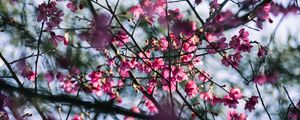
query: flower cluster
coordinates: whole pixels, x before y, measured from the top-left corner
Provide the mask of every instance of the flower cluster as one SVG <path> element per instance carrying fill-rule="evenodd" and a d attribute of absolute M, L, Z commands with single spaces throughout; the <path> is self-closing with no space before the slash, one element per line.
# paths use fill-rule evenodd
<path fill-rule="evenodd" d="M 228 95 L 225 95 L 223 99 L 224 105 L 229 107 L 230 108 L 237 108 L 237 104 L 239 103 L 238 100 L 243 98 L 243 96 L 239 88 L 234 88 L 232 89 L 231 89 Z"/>
<path fill-rule="evenodd" d="M 53 1 L 48 4 L 44 3 L 40 4 L 38 8 L 38 14 L 37 21 L 39 22 L 43 21 L 41 22 L 46 22 L 47 27 L 46 30 L 49 31 L 50 31 L 55 27 L 59 26 L 59 25 L 62 21 L 61 17 L 64 15 L 61 9 L 60 11 L 56 6 L 57 3 Z"/>
<path fill-rule="evenodd" d="M 259 85 L 263 85 L 267 83 L 273 84 L 276 83 L 276 82 L 279 78 L 279 73 L 277 72 L 274 72 L 270 73 L 261 73 L 255 76 L 253 82 L 259 84 Z"/>
<path fill-rule="evenodd" d="M 238 113 L 235 111 L 230 111 L 229 113 L 228 111 L 227 120 L 246 120 L 247 116 L 243 113 Z"/>
<path fill-rule="evenodd" d="M 250 98 L 249 99 L 246 103 L 245 106 L 245 111 L 247 108 L 250 112 L 255 109 L 254 107 L 258 102 L 258 96 L 253 96 Z"/>

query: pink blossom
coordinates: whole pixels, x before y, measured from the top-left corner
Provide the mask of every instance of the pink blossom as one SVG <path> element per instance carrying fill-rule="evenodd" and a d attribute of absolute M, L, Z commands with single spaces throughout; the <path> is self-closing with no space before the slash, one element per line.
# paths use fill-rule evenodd
<path fill-rule="evenodd" d="M 232 54 L 234 55 L 224 56 L 221 61 L 223 65 L 227 66 L 227 67 L 231 65 L 233 67 L 237 68 L 238 67 L 242 57 L 240 53 L 241 52 L 236 52 L 238 53 Z"/>
<path fill-rule="evenodd" d="M 247 116 L 243 113 L 238 113 L 235 111 L 230 111 L 229 113 L 228 111 L 227 120 L 246 120 Z"/>
<path fill-rule="evenodd" d="M 39 22 L 43 21 L 47 21 L 47 11 L 48 13 L 47 8 L 47 4 L 45 3 L 43 3 L 39 5 L 38 8 L 38 14 L 37 21 Z"/>
<path fill-rule="evenodd" d="M 200 98 L 206 101 L 210 101 L 213 100 L 213 96 L 211 92 L 207 91 L 208 92 L 200 92 Z"/>
<path fill-rule="evenodd" d="M 188 55 L 184 55 L 181 57 L 181 61 L 186 62 L 190 62 L 192 59 L 194 55 L 195 54 L 186 54 Z"/>
<path fill-rule="evenodd" d="M 129 72 L 131 67 L 129 62 L 128 62 L 124 60 L 120 62 L 122 63 L 121 64 L 118 70 L 120 75 L 120 76 L 125 77 L 129 77 Z"/>
<path fill-rule="evenodd" d="M 126 32 L 124 30 L 120 30 L 116 35 L 116 37 L 113 37 L 115 38 L 111 41 L 113 42 L 117 44 L 119 45 L 117 46 L 123 46 L 125 42 L 126 43 L 129 42 L 128 36 Z"/>
<path fill-rule="evenodd" d="M 65 77 L 65 75 L 60 72 L 59 71 L 56 75 L 56 79 L 61 82 L 63 82 Z"/>
<path fill-rule="evenodd" d="M 172 29 L 172 30 L 175 34 L 176 35 L 181 35 L 179 34 L 188 35 L 192 35 L 196 29 L 197 27 L 196 28 L 196 24 L 195 22 L 187 21 L 177 21 L 173 24 Z"/>
<path fill-rule="evenodd" d="M 55 79 L 55 75 L 53 71 L 48 71 L 44 76 L 44 77 L 49 83 L 53 81 Z"/>
<path fill-rule="evenodd" d="M 237 36 L 238 35 L 234 35 L 231 39 L 230 44 L 229 42 L 230 47 L 233 47 L 231 48 L 238 50 L 236 51 L 251 52 L 252 47 L 253 47 L 250 43 L 249 38 L 248 40 L 249 32 L 247 31 L 244 30 L 246 29 L 242 29 L 239 31 L 239 35 Z"/>
<path fill-rule="evenodd" d="M 188 78 L 187 74 L 182 67 L 178 67 L 180 68 L 175 68 L 174 72 L 173 70 L 172 73 L 173 74 L 175 79 L 177 82 L 181 82 L 183 80 L 187 80 Z"/>
<path fill-rule="evenodd" d="M 157 59 L 153 59 L 155 60 L 151 63 L 151 65 L 153 69 L 157 70 L 161 69 L 164 65 L 165 64 L 163 59 L 161 58 Z"/>
<path fill-rule="evenodd" d="M 70 2 L 66 5 L 67 7 L 68 8 L 74 13 L 79 9 L 76 7 L 77 6 L 72 3 L 74 2 Z"/>
<path fill-rule="evenodd" d="M 63 83 L 62 87 L 66 93 L 75 93 L 76 92 L 76 88 L 77 88 L 75 83 L 70 80 L 65 80 Z"/>
<path fill-rule="evenodd" d="M 75 114 L 72 119 L 73 120 L 85 120 L 82 118 L 83 117 L 77 114 Z"/>
<path fill-rule="evenodd" d="M 17 67 L 20 71 L 22 76 L 27 78 L 28 80 L 33 81 L 35 80 L 35 76 L 38 75 L 34 72 L 33 72 L 29 65 L 27 64 L 25 60 L 22 60 L 17 63 Z"/>
<path fill-rule="evenodd" d="M 256 76 L 255 75 L 254 82 L 260 85 L 262 85 L 266 83 L 267 81 L 267 76 L 263 74 L 260 74 Z"/>
<path fill-rule="evenodd" d="M 224 37 L 216 41 L 211 43 L 208 45 L 207 46 L 208 50 L 206 51 L 210 54 L 214 54 L 218 52 L 216 51 L 220 51 L 227 48 L 228 46 L 228 45 L 226 42 L 225 44 L 226 38 Z"/>
<path fill-rule="evenodd" d="M 300 116 L 300 114 L 298 110 L 300 109 L 300 100 L 299 100 L 296 106 L 291 107 L 288 111 L 288 118 L 292 120 L 299 120 Z"/>
<path fill-rule="evenodd" d="M 267 54 L 267 48 L 262 46 L 259 46 L 258 54 L 257 52 L 258 57 L 262 58 L 266 56 Z"/>
<path fill-rule="evenodd" d="M 154 113 L 158 111 L 158 110 L 155 105 L 154 105 L 152 101 L 148 100 L 146 100 L 145 104 L 148 109 L 149 109 L 151 113 Z"/>
<path fill-rule="evenodd" d="M 218 103 L 222 103 L 224 101 L 222 99 L 217 97 L 218 96 L 213 96 L 213 98 L 210 102 L 211 105 L 214 106 Z"/>
<path fill-rule="evenodd" d="M 39 22 L 43 21 L 41 22 L 46 22 L 47 27 L 46 28 L 47 31 L 51 31 L 54 27 L 60 26 L 59 25 L 62 21 L 61 17 L 64 15 L 61 9 L 60 11 L 56 6 L 56 2 L 53 1 L 48 4 L 44 3 L 40 4 L 38 8 L 38 14 L 37 21 Z"/>
<path fill-rule="evenodd" d="M 238 99 L 241 99 L 243 96 L 239 88 L 234 88 L 230 90 L 229 95 L 225 95 L 223 99 L 224 105 L 227 106 L 227 104 L 229 108 L 235 108 L 236 110 L 237 106 L 238 102 L 239 104 Z"/>
<path fill-rule="evenodd" d="M 151 78 L 148 82 L 147 86 L 148 86 L 147 90 L 148 94 L 150 94 L 154 93 L 155 95 L 154 90 L 155 89 L 157 82 L 157 80 L 153 78 Z"/>
<path fill-rule="evenodd" d="M 251 96 L 253 97 L 249 98 L 249 101 L 248 99 L 245 105 L 245 110 L 247 110 L 247 108 L 250 112 L 255 109 L 254 107 L 258 102 L 258 96 Z"/>
<path fill-rule="evenodd" d="M 235 88 L 231 89 L 229 93 L 230 97 L 234 98 L 235 99 L 241 99 L 243 96 L 240 89 L 238 88 Z"/>
<path fill-rule="evenodd" d="M 109 30 L 109 25 L 108 27 L 109 20 L 109 16 L 108 16 L 105 14 L 101 13 L 101 14 L 95 16 L 94 19 L 93 23 L 91 24 L 92 28 L 90 31 L 86 31 L 81 33 L 79 37 L 83 40 L 86 40 L 91 46 L 97 50 L 102 50 L 106 48 L 111 42 L 113 38 Z"/>
<path fill-rule="evenodd" d="M 279 73 L 277 72 L 272 72 L 274 73 L 263 74 L 259 74 L 255 76 L 253 82 L 259 84 L 259 85 L 263 85 L 267 83 L 273 84 L 276 83 L 276 82 L 279 78 Z"/>
<path fill-rule="evenodd" d="M 185 85 L 185 91 L 189 97 L 195 97 L 195 96 L 198 92 L 198 88 L 196 82 L 192 80 L 191 81 L 187 81 L 189 82 Z"/>
<path fill-rule="evenodd" d="M 211 22 L 206 23 L 204 27 L 206 27 L 204 28 L 212 33 L 218 33 L 218 34 L 222 33 L 224 29 L 239 26 L 237 25 L 241 24 L 241 20 L 237 17 L 236 18 L 236 14 L 235 16 L 234 13 L 228 10 L 227 11 L 221 12 L 217 15 L 216 16 Z M 218 7 L 217 5 L 216 7 Z"/>
<path fill-rule="evenodd" d="M 169 44 L 166 38 L 161 38 L 159 41 L 159 49 L 163 51 L 167 50 L 167 49 L 169 45 Z"/>
<path fill-rule="evenodd" d="M 262 29 L 262 23 L 266 21 L 266 20 L 273 21 L 271 20 L 269 15 L 271 11 L 271 7 L 272 7 L 270 3 L 268 3 L 266 4 L 262 7 L 256 11 L 257 15 L 256 25 L 258 28 Z"/>
<path fill-rule="evenodd" d="M 27 76 L 27 79 L 33 81 L 35 80 L 36 73 L 30 70 L 29 71 L 25 70 L 27 71 L 23 71 L 22 74 L 22 75 Z"/>
<path fill-rule="evenodd" d="M 193 66 L 197 66 L 202 64 L 202 59 L 199 55 L 198 57 L 194 57 L 193 61 L 192 62 Z"/>
<path fill-rule="evenodd" d="M 103 72 L 98 71 L 94 71 L 88 75 L 89 77 L 90 79 L 91 77 L 91 81 L 97 81 L 103 76 Z"/>
<path fill-rule="evenodd" d="M 188 52 L 192 52 L 196 50 L 197 48 L 197 46 L 191 43 L 186 42 L 182 45 L 184 46 L 182 47 L 184 51 Z"/>
<path fill-rule="evenodd" d="M 199 74 L 198 78 L 200 78 L 198 79 L 204 82 L 206 82 L 210 79 L 208 79 L 210 76 L 207 72 L 203 71 Z"/>
<path fill-rule="evenodd" d="M 54 32 L 50 32 L 51 38 L 49 40 L 55 47 L 59 44 L 57 43 L 61 41 L 66 41 L 65 37 L 60 35 L 56 35 Z"/>
<path fill-rule="evenodd" d="M 134 6 L 130 8 L 129 12 L 133 14 L 135 17 L 139 18 L 141 14 L 142 16 L 144 13 L 144 11 L 140 5 L 136 5 L 138 6 Z"/>

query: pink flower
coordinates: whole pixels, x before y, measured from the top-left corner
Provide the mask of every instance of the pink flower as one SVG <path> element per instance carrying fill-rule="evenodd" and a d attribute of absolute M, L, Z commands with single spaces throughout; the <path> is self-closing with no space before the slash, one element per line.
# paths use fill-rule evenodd
<path fill-rule="evenodd" d="M 224 105 L 225 106 L 229 105 L 228 106 L 229 108 L 233 108 L 236 109 L 237 107 L 238 102 L 239 104 L 238 99 L 241 99 L 243 96 L 239 88 L 234 88 L 230 90 L 229 95 L 225 95 L 223 99 Z"/>
<path fill-rule="evenodd" d="M 97 16 L 96 15 L 95 20 L 96 20 L 94 24 L 95 24 L 95 27 L 93 31 L 92 30 L 92 35 L 93 37 L 87 41 L 93 46 L 93 47 L 99 50 L 103 49 L 109 45 L 111 40 L 112 40 L 112 36 L 109 31 L 108 29 L 109 17 L 104 14 L 101 14 Z"/>
<path fill-rule="evenodd" d="M 259 84 L 259 85 L 263 85 L 267 83 L 273 84 L 276 83 L 276 82 L 279 78 L 279 74 L 278 72 L 274 72 L 272 73 L 265 74 L 263 73 L 264 74 L 259 74 L 255 76 L 253 82 Z"/>
<path fill-rule="evenodd" d="M 238 67 L 242 57 L 240 53 L 241 52 L 236 52 L 238 53 L 232 54 L 234 55 L 224 56 L 221 61 L 223 65 L 227 66 L 227 67 L 231 65 L 233 65 L 231 66 L 237 68 Z"/>
<path fill-rule="evenodd" d="M 129 63 L 130 62 L 128 62 L 124 60 L 120 62 L 122 63 L 121 64 L 118 70 L 120 75 L 120 76 L 125 77 L 129 77 L 129 72 L 131 67 Z"/>
<path fill-rule="evenodd" d="M 66 5 L 67 7 L 68 8 L 74 13 L 79 9 L 75 6 L 77 5 L 75 5 L 71 2 L 70 2 Z"/>
<path fill-rule="evenodd" d="M 98 71 L 94 71 L 88 75 L 89 77 L 90 79 L 91 77 L 91 81 L 97 81 L 102 77 L 103 73 L 103 72 Z"/>
<path fill-rule="evenodd" d="M 53 71 L 48 71 L 44 76 L 44 77 L 49 83 L 53 81 L 55 79 L 55 75 Z"/>
<path fill-rule="evenodd" d="M 172 73 L 175 79 L 175 81 L 180 82 L 183 80 L 187 80 L 188 78 L 187 74 L 182 67 L 178 67 L 180 68 L 175 68 L 173 72 L 172 70 Z"/>
<path fill-rule="evenodd" d="M 192 52 L 196 50 L 197 48 L 197 46 L 191 43 L 185 42 L 183 45 L 183 50 L 187 52 Z"/>
<path fill-rule="evenodd" d="M 197 66 L 202 64 L 202 59 L 199 55 L 198 57 L 194 57 L 194 58 L 192 62 L 194 66 Z"/>
<path fill-rule="evenodd" d="M 48 10 L 47 12 L 47 7 L 46 3 L 43 3 L 39 5 L 38 8 L 38 14 L 37 21 L 39 22 L 43 21 L 47 21 L 47 14 Z"/>
<path fill-rule="evenodd" d="M 258 57 L 262 58 L 266 56 L 267 54 L 267 48 L 262 46 L 259 46 L 258 54 L 257 52 Z"/>
<path fill-rule="evenodd" d="M 262 85 L 266 83 L 267 81 L 267 76 L 263 74 L 258 74 L 260 75 L 255 76 L 254 81 L 254 83 L 256 83 L 260 85 Z"/>
<path fill-rule="evenodd" d="M 152 68 L 156 70 L 157 70 L 161 69 L 164 65 L 165 64 L 162 58 L 158 58 L 160 59 L 154 59 L 154 60 L 151 64 Z"/>
<path fill-rule="evenodd" d="M 65 75 L 60 72 L 59 71 L 56 75 L 56 79 L 61 82 L 63 82 L 65 77 Z"/>
<path fill-rule="evenodd" d="M 77 92 L 76 89 L 77 88 L 75 83 L 70 80 L 65 80 L 63 83 L 62 87 L 66 93 L 76 93 Z"/>
<path fill-rule="evenodd" d="M 241 99 L 243 96 L 240 89 L 238 88 L 235 88 L 231 89 L 229 93 L 230 97 L 234 98 L 235 99 Z"/>
<path fill-rule="evenodd" d="M 270 15 L 271 9 L 271 5 L 272 4 L 268 3 L 266 4 L 262 7 L 256 11 L 257 15 L 257 17 L 256 24 L 258 28 L 262 29 L 262 23 L 266 21 L 267 20 L 272 21 L 270 18 L 269 13 Z"/>
<path fill-rule="evenodd" d="M 126 43 L 129 42 L 128 36 L 126 32 L 123 30 L 121 30 L 117 33 L 116 38 L 115 36 L 112 42 L 116 43 L 117 44 L 119 45 L 117 46 L 123 46 L 125 42 Z"/>
<path fill-rule="evenodd" d="M 151 113 L 154 113 L 158 111 L 158 110 L 155 105 L 154 105 L 152 101 L 148 100 L 146 100 L 145 103 L 146 107 L 150 110 Z"/>
<path fill-rule="evenodd" d="M 200 78 L 198 79 L 204 82 L 206 82 L 210 79 L 208 79 L 210 76 L 207 72 L 203 71 L 199 74 L 198 78 Z"/>
<path fill-rule="evenodd" d="M 136 5 L 138 6 L 134 6 L 129 9 L 129 12 L 133 14 L 136 18 L 139 18 L 141 14 L 142 16 L 144 13 L 144 11 L 140 5 Z"/>
<path fill-rule="evenodd" d="M 28 71 L 24 71 L 21 73 L 25 76 L 27 76 L 27 79 L 31 81 L 34 81 L 35 79 L 36 73 L 30 70 Z"/>
<path fill-rule="evenodd" d="M 228 111 L 227 120 L 246 120 L 247 116 L 243 113 L 238 113 L 235 111 L 230 111 L 229 113 Z"/>
<path fill-rule="evenodd" d="M 191 61 L 192 59 L 194 54 L 186 54 L 188 55 L 184 55 L 181 57 L 181 61 L 186 63 Z"/>
<path fill-rule="evenodd" d="M 198 92 L 198 88 L 196 82 L 195 82 L 191 80 L 192 81 L 188 81 L 188 82 L 185 86 L 185 91 L 189 97 L 195 97 L 195 96 Z"/>
<path fill-rule="evenodd" d="M 40 6 L 39 4 L 38 10 L 38 14 L 37 21 L 39 22 L 43 21 L 41 22 L 46 22 L 47 27 L 46 30 L 49 31 L 50 31 L 55 27 L 59 26 L 60 22 L 62 22 L 61 16 L 62 17 L 64 15 L 61 9 L 60 11 L 56 6 L 56 2 L 53 1 L 48 4 L 44 3 L 43 2 Z"/>
<path fill-rule="evenodd" d="M 83 120 L 83 119 L 80 115 L 76 114 L 75 114 L 72 119 L 73 120 Z"/>
<path fill-rule="evenodd" d="M 27 64 L 25 60 L 22 60 L 17 63 L 17 67 L 20 71 L 22 76 L 27 78 L 28 80 L 33 81 L 35 80 L 35 76 L 38 75 L 36 73 L 32 71 L 28 64 Z"/>
<path fill-rule="evenodd" d="M 163 51 L 167 50 L 169 45 L 169 44 L 166 38 L 161 38 L 159 41 L 159 49 Z"/>
<path fill-rule="evenodd" d="M 181 9 L 177 8 L 174 10 L 169 10 L 168 13 L 169 11 L 169 15 L 170 19 L 174 21 L 178 21 L 182 19 L 184 15 L 181 13 L 180 14 L 180 10 Z"/>
<path fill-rule="evenodd" d="M 218 40 L 219 41 L 212 42 L 208 45 L 207 46 L 207 50 L 208 48 L 207 52 L 210 54 L 214 54 L 217 53 L 217 50 L 220 51 L 227 48 L 228 46 L 228 45 L 226 42 L 225 44 L 226 38 L 224 37 Z"/>
<path fill-rule="evenodd" d="M 106 48 L 111 42 L 113 38 L 109 30 L 109 26 L 108 25 L 109 21 L 109 17 L 105 14 L 99 14 L 101 15 L 96 15 L 92 24 L 91 23 L 92 28 L 90 31 L 86 31 L 81 33 L 79 36 L 82 40 L 86 40 L 91 46 L 97 50 L 102 50 Z"/>
<path fill-rule="evenodd" d="M 59 44 L 57 43 L 61 41 L 66 41 L 65 37 L 60 35 L 56 35 L 54 32 L 50 32 L 51 38 L 49 40 L 55 47 Z"/>
<path fill-rule="evenodd" d="M 196 29 L 197 27 L 196 28 L 196 24 L 195 22 L 187 21 L 177 21 L 173 24 L 172 29 L 172 30 L 175 34 L 176 35 L 182 34 L 185 35 L 192 35 Z"/>
<path fill-rule="evenodd" d="M 207 91 L 208 92 L 200 92 L 200 98 L 206 101 L 210 101 L 213 100 L 213 96 L 211 92 Z"/>
<path fill-rule="evenodd" d="M 249 98 L 249 101 L 248 99 L 245 105 L 245 110 L 247 110 L 247 108 L 250 112 L 255 109 L 254 107 L 258 102 L 258 96 L 251 96 L 253 97 Z"/>
<path fill-rule="evenodd" d="M 147 86 L 148 86 L 147 90 L 148 94 L 150 94 L 154 93 L 155 95 L 154 91 L 157 83 L 157 80 L 153 78 L 151 78 L 148 82 Z"/>
<path fill-rule="evenodd" d="M 298 108 L 295 108 L 295 106 L 291 107 L 288 111 L 288 118 L 292 120 L 299 120 L 300 116 L 300 114 L 298 110 L 300 109 L 300 100 L 299 100 L 296 106 Z"/>
<path fill-rule="evenodd" d="M 241 51 L 246 52 L 250 52 L 253 46 L 250 43 L 249 38 L 248 40 L 249 32 L 245 31 L 245 29 L 241 29 L 239 32 L 239 33 L 238 37 L 237 35 L 235 35 L 232 37 L 230 42 L 229 43 L 230 47 L 237 50 L 238 52 Z"/>

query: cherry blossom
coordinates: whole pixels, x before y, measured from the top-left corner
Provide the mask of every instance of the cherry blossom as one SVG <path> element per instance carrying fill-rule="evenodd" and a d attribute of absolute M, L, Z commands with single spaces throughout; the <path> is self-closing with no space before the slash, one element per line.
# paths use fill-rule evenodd
<path fill-rule="evenodd" d="M 224 105 L 225 106 L 229 106 L 227 107 L 232 108 L 236 109 L 237 107 L 238 102 L 239 104 L 238 100 L 242 98 L 243 96 L 239 88 L 234 88 L 230 90 L 229 95 L 225 95 L 223 99 Z"/>
<path fill-rule="evenodd" d="M 228 111 L 227 120 L 246 120 L 247 116 L 243 113 L 238 113 L 235 111 L 230 111 L 229 113 Z"/>
<path fill-rule="evenodd" d="M 247 108 L 250 112 L 255 109 L 254 107 L 258 102 L 258 96 L 253 96 L 250 98 L 249 99 L 246 103 L 245 106 L 245 111 Z"/>
<path fill-rule="evenodd" d="M 77 114 L 75 114 L 72 119 L 73 120 L 85 120 L 82 118 L 83 117 Z"/>
<path fill-rule="evenodd" d="M 190 82 L 189 80 L 185 86 L 185 91 L 189 97 L 195 97 L 195 96 L 198 92 L 198 88 L 196 82 L 191 80 Z"/>
<path fill-rule="evenodd" d="M 154 104 L 149 100 L 146 100 L 145 104 L 146 106 L 150 111 L 150 112 L 154 113 L 158 111 L 158 110 Z"/>

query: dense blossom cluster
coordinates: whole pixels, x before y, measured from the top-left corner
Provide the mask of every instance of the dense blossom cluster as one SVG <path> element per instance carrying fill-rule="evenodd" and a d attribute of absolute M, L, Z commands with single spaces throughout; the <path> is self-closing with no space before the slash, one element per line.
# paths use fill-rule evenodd
<path fill-rule="evenodd" d="M 254 9 L 253 13 L 245 19 L 239 17 L 239 13 L 235 13 L 229 10 L 220 10 L 218 14 L 213 14 L 223 7 L 218 0 L 213 0 L 209 1 L 210 13 L 204 24 L 199 17 L 201 24 L 186 17 L 184 15 L 179 8 L 171 9 L 166 9 L 168 4 L 167 0 L 141 0 L 138 4 L 128 8 L 128 13 L 122 17 L 128 17 L 127 14 L 131 14 L 129 20 L 124 23 L 118 17 L 122 16 L 115 11 L 111 10 L 107 2 L 108 12 L 112 14 L 110 15 L 103 12 L 99 13 L 93 7 L 89 8 L 93 13 L 91 19 L 77 17 L 86 21 L 86 29 L 80 30 L 80 32 L 72 32 L 73 36 L 81 40 L 78 44 L 83 43 L 89 44 L 91 48 L 101 55 L 101 59 L 106 62 L 96 67 L 91 65 L 92 70 L 81 70 L 72 65 L 65 65 L 64 70 L 50 70 L 45 73 L 43 77 L 47 80 L 48 84 L 57 82 L 64 93 L 76 95 L 80 92 L 86 93 L 94 98 L 102 98 L 102 96 L 108 96 L 109 100 L 121 104 L 123 101 L 122 95 L 124 88 L 130 87 L 136 91 L 133 94 L 143 93 L 139 106 L 133 106 L 130 111 L 136 113 L 148 113 L 153 114 L 161 112 L 158 103 L 155 99 L 163 95 L 170 94 L 170 99 L 177 98 L 171 95 L 174 94 L 179 95 L 183 104 L 193 111 L 192 116 L 197 114 L 192 110 L 202 107 L 191 107 L 198 105 L 198 101 L 204 101 L 212 108 L 221 106 L 230 109 L 237 109 L 242 100 L 246 101 L 244 109 L 252 112 L 259 101 L 259 96 L 254 96 L 248 97 L 243 94 L 241 89 L 236 86 L 232 86 L 228 87 L 214 82 L 213 74 L 204 68 L 206 65 L 204 61 L 206 56 L 219 56 L 218 61 L 228 68 L 233 68 L 244 77 L 245 81 L 240 80 L 240 83 L 245 82 L 261 85 L 268 83 L 275 84 L 279 78 L 279 72 L 267 72 L 263 71 L 252 76 L 252 80 L 247 80 L 239 70 L 239 66 L 243 61 L 244 54 L 251 55 L 253 51 L 257 50 L 257 58 L 265 59 L 268 54 L 268 48 L 257 42 L 250 37 L 250 33 L 244 28 L 239 29 L 238 33 L 228 37 L 224 32 L 228 29 L 233 28 L 243 24 L 249 20 L 255 21 L 258 28 L 263 29 L 263 23 L 266 21 L 272 22 L 270 14 L 277 15 L 282 12 L 285 15 L 289 13 L 296 13 L 300 10 L 299 7 L 291 5 L 284 7 L 280 4 L 271 2 L 256 8 L 253 6 L 258 4 L 260 0 L 245 0 L 238 3 L 243 8 L 241 13 Z M 70 34 L 64 30 L 65 35 L 59 35 L 55 28 L 60 28 L 59 26 L 63 21 L 64 14 L 61 8 L 57 6 L 59 0 L 40 4 L 37 9 L 38 15 L 36 20 L 46 26 L 41 32 L 47 32 L 50 36 L 49 40 L 56 48 L 61 41 L 70 49 L 76 48 L 70 40 Z M 21 60 L 16 65 L 19 70 L 21 75 L 31 81 L 35 80 L 36 75 L 25 60 Z M 134 34 L 137 26 L 147 32 L 149 31 L 154 32 L 156 36 L 147 36 L 146 40 L 142 41 L 136 41 Z M 76 2 L 67 0 L 66 8 L 74 14 L 78 12 L 86 6 L 80 5 L 78 6 Z M 247 115 L 233 111 L 229 111 L 227 117 L 228 120 L 246 120 Z M 289 109 L 288 117 L 292 119 L 298 119 L 297 108 L 299 109 L 300 105 L 299 105 Z M 0 116 L 8 116 L 3 108 L 4 104 L 2 94 L 0 94 Z M 75 114 L 71 120 L 84 120 L 84 115 Z M 222 95 L 216 92 L 213 86 L 216 86 L 226 93 Z M 198 5 L 205 1 L 199 0 L 195 0 L 195 5 Z M 131 116 L 125 116 L 125 120 L 130 120 L 135 119 Z M 158 29 L 166 32 L 156 33 L 155 29 Z M 127 27 L 133 25 L 132 32 Z"/>
<path fill-rule="evenodd" d="M 199 82 L 192 79 L 188 72 L 199 69 L 195 67 L 202 63 L 201 57 L 198 57 L 194 54 L 198 49 L 206 40 L 206 50 L 208 54 L 225 53 L 221 61 L 225 66 L 238 67 L 243 58 L 242 53 L 244 52 L 251 53 L 253 46 L 249 36 L 249 32 L 242 28 L 237 35 L 232 36 L 229 42 L 223 34 L 223 29 L 230 27 L 238 26 L 242 21 L 235 16 L 232 12 L 228 10 L 219 14 L 211 21 L 204 25 L 205 32 L 202 31 L 198 34 L 196 23 L 185 19 L 179 9 L 169 10 L 165 11 L 166 3 L 164 0 L 156 0 L 155 2 L 150 0 L 143 0 L 137 5 L 133 6 L 129 9 L 129 13 L 133 14 L 134 20 L 141 19 L 145 20 L 149 25 L 153 26 L 156 21 L 165 28 L 170 27 L 171 31 L 167 37 L 163 37 L 156 39 L 147 40 L 146 45 L 150 46 L 154 49 L 148 49 L 132 56 L 134 58 L 124 58 L 117 61 L 117 57 L 110 58 L 107 54 L 107 66 L 110 66 L 110 70 L 118 65 L 116 72 L 123 78 L 127 78 L 132 77 L 132 71 L 136 71 L 147 74 L 155 74 L 149 80 L 147 84 L 146 90 L 148 94 L 157 94 L 158 87 L 162 87 L 166 91 L 178 89 L 175 86 L 185 80 L 186 82 L 184 89 L 187 95 L 193 98 L 198 94 L 204 100 L 214 106 L 218 103 L 222 103 L 230 108 L 237 108 L 238 101 L 244 98 L 239 88 L 233 88 L 222 98 L 214 95 L 213 90 L 203 91 L 198 87 L 199 83 L 205 83 L 210 81 L 210 75 L 202 69 L 198 75 Z M 116 31 L 114 37 L 109 30 L 109 17 L 104 14 L 100 14 L 94 17 L 94 19 L 90 25 L 92 29 L 88 31 L 82 32 L 79 36 L 82 40 L 86 40 L 94 48 L 98 50 L 104 49 L 111 43 L 121 48 L 130 43 L 129 39 L 129 35 L 127 31 L 123 29 Z M 125 79 L 121 79 L 116 82 L 112 77 L 113 73 L 109 73 L 104 69 L 99 69 L 91 72 L 87 77 L 91 79 L 87 81 L 83 89 L 87 92 L 95 93 L 96 95 L 101 96 L 103 92 L 110 96 L 110 98 L 121 102 L 121 98 L 119 97 L 118 88 L 123 88 Z M 279 11 L 287 14 L 289 10 L 294 11 L 295 7 L 285 8 L 277 4 L 272 3 L 265 5 L 258 10 L 256 23 L 258 27 L 262 29 L 262 23 L 266 20 L 271 21 L 269 13 L 278 14 Z M 55 6 L 54 1 L 47 5 L 44 3 L 39 6 L 39 14 L 38 21 L 47 21 L 47 18 L 58 19 L 62 14 L 57 17 L 52 17 L 56 14 L 61 13 Z M 62 86 L 67 93 L 73 93 L 79 89 L 79 83 L 64 75 L 59 72 L 60 79 L 56 74 L 56 79 L 64 83 Z M 162 55 L 170 50 L 175 51 L 181 51 L 179 58 L 176 62 L 182 64 L 181 66 L 169 64 L 169 60 L 153 54 L 158 51 Z M 256 76 L 253 81 L 261 85 L 267 82 L 274 83 L 276 78 L 271 75 L 266 75 L 262 74 Z M 245 109 L 251 112 L 258 101 L 258 96 L 253 96 L 246 101 Z M 228 119 L 241 120 L 246 119 L 246 115 L 234 112 L 229 112 Z M 57 46 L 57 41 L 66 41 L 64 37 L 51 32 L 51 41 Z M 259 44 L 257 56 L 262 58 L 267 55 L 267 49 L 263 46 Z M 146 100 L 145 104 L 152 113 L 158 111 L 154 104 L 150 100 Z M 220 6 L 217 0 L 213 0 L 210 4 L 211 10 L 217 10 Z M 72 12 L 76 12 L 78 9 L 71 1 L 66 5 Z M 54 72 L 50 72 L 45 75 L 50 83 L 55 78 Z M 251 8 L 250 3 L 254 5 L 257 1 L 244 0 L 242 5 L 249 5 L 244 8 Z M 50 20 L 48 24 L 53 23 L 49 28 L 57 27 L 60 21 L 56 21 Z M 200 4 L 203 0 L 196 0 L 195 3 Z M 232 53 L 226 50 L 233 49 Z M 79 118 L 75 116 L 74 120 Z M 125 119 L 131 119 L 130 116 Z"/>

